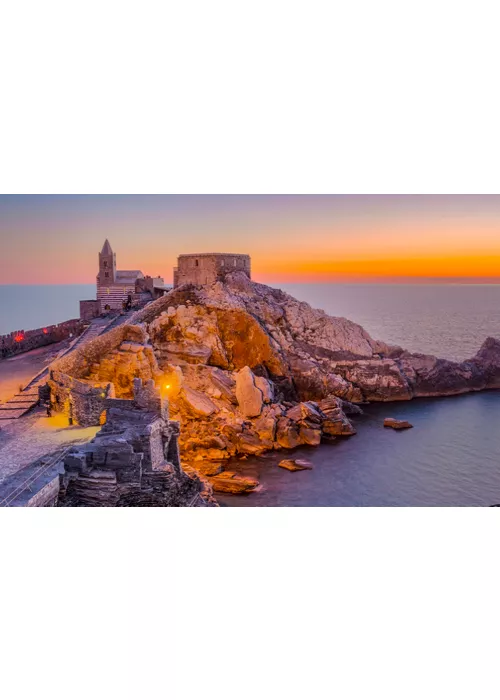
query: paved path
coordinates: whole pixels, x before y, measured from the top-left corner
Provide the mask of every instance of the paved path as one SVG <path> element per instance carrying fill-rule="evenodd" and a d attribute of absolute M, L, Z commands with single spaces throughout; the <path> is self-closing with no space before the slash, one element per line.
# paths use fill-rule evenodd
<path fill-rule="evenodd" d="M 52 357 L 50 363 L 39 371 L 29 382 L 24 389 L 6 402 L 0 405 L 0 424 L 6 421 L 16 420 L 22 417 L 31 410 L 38 404 L 38 388 L 45 384 L 48 374 L 49 366 L 54 360 L 65 356 L 83 344 L 102 334 L 111 328 L 127 321 L 128 313 L 115 319 L 95 319 L 83 333 L 68 346 L 63 348 L 59 353 L 56 358 Z"/>
<path fill-rule="evenodd" d="M 18 420 L 11 420 L 0 424 L 0 483 L 8 477 L 31 464 L 45 455 L 49 455 L 66 445 L 74 444 L 88 441 L 94 437 L 100 427 L 82 428 L 77 426 L 69 427 L 67 417 L 60 414 L 48 419 L 44 408 L 37 408 Z"/>
<path fill-rule="evenodd" d="M 39 498 L 41 491 L 48 487 L 53 491 L 58 489 L 59 475 L 64 472 L 63 458 L 70 448 L 65 446 L 51 455 L 46 456 L 6 478 L 0 485 L 0 507 L 23 507 L 31 505 L 38 505 L 35 499 Z"/>

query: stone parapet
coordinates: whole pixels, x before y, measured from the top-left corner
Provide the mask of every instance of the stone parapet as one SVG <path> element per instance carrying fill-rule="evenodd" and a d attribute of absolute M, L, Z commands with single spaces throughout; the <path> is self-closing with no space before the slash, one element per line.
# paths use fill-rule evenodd
<path fill-rule="evenodd" d="M 80 335 L 83 331 L 85 327 L 85 323 L 80 319 L 74 319 L 56 325 L 52 325 L 32 330 L 18 330 L 6 335 L 0 336 L 0 357 L 9 357 L 35 349 L 73 337 Z"/>

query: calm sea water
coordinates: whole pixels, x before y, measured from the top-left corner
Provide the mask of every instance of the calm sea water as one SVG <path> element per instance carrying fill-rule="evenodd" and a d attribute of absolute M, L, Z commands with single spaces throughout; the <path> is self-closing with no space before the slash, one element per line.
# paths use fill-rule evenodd
<path fill-rule="evenodd" d="M 243 507 L 260 506 L 482 506 L 500 502 L 500 392 L 493 391 L 459 397 L 367 406 L 364 416 L 355 419 L 358 435 L 316 449 L 302 448 L 291 454 L 310 458 L 315 465 L 313 470 L 291 473 L 276 466 L 284 453 L 273 453 L 261 458 L 236 463 L 230 467 L 258 477 L 262 485 L 260 492 L 244 497 L 218 496 L 222 505 Z M 294 296 L 334 315 L 344 316 L 361 324 L 375 337 L 410 349 L 458 360 L 473 356 L 488 335 L 500 337 L 500 285 L 318 285 L 279 285 Z M 94 297 L 94 285 L 43 287 L 0 287 L 0 334 L 22 328 L 27 329 L 60 322 L 78 316 L 78 300 Z M 412 430 L 399 433 L 382 428 L 383 418 L 390 415 L 409 420 L 416 426 Z"/>
<path fill-rule="evenodd" d="M 28 330 L 59 323 L 70 319 L 79 318 L 79 301 L 82 300 L 95 298 L 95 285 L 48 285 L 44 286 L 6 285 L 0 285 L 0 335 L 6 334 L 16 330 Z"/>

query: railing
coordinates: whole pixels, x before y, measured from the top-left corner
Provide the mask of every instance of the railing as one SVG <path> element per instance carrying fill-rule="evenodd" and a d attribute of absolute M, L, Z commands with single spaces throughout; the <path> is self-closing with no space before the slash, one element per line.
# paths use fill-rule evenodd
<path fill-rule="evenodd" d="M 30 489 L 31 485 L 41 476 L 47 471 L 52 468 L 65 457 L 68 452 L 73 446 L 69 446 L 61 450 L 50 460 L 48 464 L 43 464 L 21 483 L 16 487 L 0 501 L 0 507 L 9 507 L 21 494 Z"/>

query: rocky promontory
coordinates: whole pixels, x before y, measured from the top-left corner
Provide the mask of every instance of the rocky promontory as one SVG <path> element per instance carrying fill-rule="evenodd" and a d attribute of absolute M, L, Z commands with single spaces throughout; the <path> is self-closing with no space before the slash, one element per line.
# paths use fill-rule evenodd
<path fill-rule="evenodd" d="M 346 319 L 329 316 L 279 290 L 250 281 L 243 272 L 228 275 L 225 281 L 202 287 L 180 286 L 136 314 L 129 325 L 94 340 L 53 368 L 54 392 L 62 391 L 63 379 L 55 386 L 59 375 L 100 388 L 111 385 L 117 398 L 130 398 L 134 378 L 153 379 L 169 397 L 171 418 L 181 422 L 180 443 L 182 459 L 207 476 L 230 488 L 233 476 L 213 472 L 213 464 L 231 457 L 259 454 L 271 449 L 289 449 L 355 434 L 349 415 L 360 411 L 357 404 L 374 401 L 400 401 L 422 396 L 444 396 L 500 387 L 500 341 L 488 338 L 474 359 L 459 363 L 411 352 L 373 339 L 361 326 Z"/>

